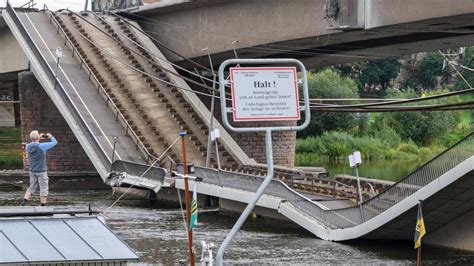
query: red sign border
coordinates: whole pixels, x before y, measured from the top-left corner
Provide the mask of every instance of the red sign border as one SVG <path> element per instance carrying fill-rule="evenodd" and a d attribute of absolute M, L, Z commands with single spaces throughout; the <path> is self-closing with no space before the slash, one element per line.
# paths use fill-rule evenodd
<path fill-rule="evenodd" d="M 230 69 L 231 92 L 232 98 L 232 105 L 233 121 L 236 122 L 262 121 L 297 121 L 301 119 L 299 100 L 298 86 L 297 81 L 296 71 L 296 67 L 232 67 Z M 275 70 L 291 70 L 294 75 L 294 82 L 296 98 L 297 112 L 297 116 L 287 117 L 260 117 L 256 118 L 252 117 L 242 117 L 238 118 L 236 115 L 234 87 L 234 70 L 262 70 L 266 71 Z"/>

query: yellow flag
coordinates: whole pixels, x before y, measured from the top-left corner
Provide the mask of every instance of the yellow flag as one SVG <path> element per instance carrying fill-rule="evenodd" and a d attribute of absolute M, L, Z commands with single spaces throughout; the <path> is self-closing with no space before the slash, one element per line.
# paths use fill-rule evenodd
<path fill-rule="evenodd" d="M 422 238 L 426 233 L 426 231 L 424 221 L 422 214 L 422 212 L 421 201 L 418 206 L 417 222 L 416 223 L 415 235 L 414 239 L 415 245 L 415 249 L 419 248 L 421 246 L 421 242 Z"/>

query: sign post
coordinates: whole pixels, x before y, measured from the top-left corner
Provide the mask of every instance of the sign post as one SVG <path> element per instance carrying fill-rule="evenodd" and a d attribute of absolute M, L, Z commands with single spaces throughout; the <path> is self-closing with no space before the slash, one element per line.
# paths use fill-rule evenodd
<path fill-rule="evenodd" d="M 307 127 L 310 121 L 310 111 L 306 70 L 303 64 L 295 59 L 231 59 L 223 62 L 219 69 L 219 79 L 221 107 L 223 124 L 229 129 L 235 132 L 265 132 L 265 136 L 267 168 L 267 174 L 237 221 L 219 248 L 217 255 L 217 265 L 223 265 L 223 257 L 225 250 L 253 210 L 266 188 L 272 181 L 274 169 L 273 165 L 272 142 L 272 131 L 292 131 L 301 130 Z M 270 126 L 256 127 L 235 127 L 229 123 L 228 113 L 232 113 L 233 122 L 272 121 L 297 121 L 301 119 L 300 112 L 304 112 L 305 121 L 299 125 L 274 127 Z M 233 67 L 229 68 L 230 82 L 226 79 L 224 72 L 228 65 L 265 65 L 265 67 Z M 226 88 L 231 85 L 232 107 L 227 107 Z M 302 83 L 304 100 L 302 107 L 299 102 L 298 83 Z M 297 67 L 302 76 L 301 82 L 297 78 Z M 275 67 L 268 67 L 268 65 L 275 65 Z M 283 65 L 290 65 L 289 67 Z"/>

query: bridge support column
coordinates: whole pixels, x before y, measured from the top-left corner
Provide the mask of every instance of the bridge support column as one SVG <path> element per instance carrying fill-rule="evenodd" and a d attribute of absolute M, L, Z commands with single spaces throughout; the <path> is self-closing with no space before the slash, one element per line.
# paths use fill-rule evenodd
<path fill-rule="evenodd" d="M 296 132 L 287 131 L 287 132 L 272 132 L 273 151 L 274 161 L 275 165 L 290 167 L 294 167 L 295 158 L 296 136 Z M 249 157 L 254 159 L 259 163 L 266 163 L 265 146 L 265 133 L 251 133 L 253 134 L 245 133 L 246 134 L 241 133 L 229 132 L 229 133 Z M 264 124 L 261 122 L 252 122 L 253 127 L 264 125 L 268 126 L 270 125 L 275 127 L 280 126 L 286 126 L 290 123 L 296 124 L 294 122 L 281 121 L 277 122 L 272 122 Z M 199 97 L 205 106 L 211 106 L 210 97 Z M 216 119 L 221 123 L 223 122 L 219 111 L 214 113 Z M 216 101 L 215 106 L 215 110 L 220 110 L 220 103 Z M 190 84 L 191 88 L 199 90 L 197 86 L 193 86 Z"/>
<path fill-rule="evenodd" d="M 63 117 L 37 80 L 32 72 L 26 71 L 18 74 L 18 82 L 20 103 L 21 131 L 22 142 L 30 142 L 29 133 L 35 129 L 41 132 L 50 132 L 58 139 L 58 145 L 48 153 L 48 167 L 50 171 L 65 172 L 73 171 L 76 172 L 95 172 L 95 169 Z M 27 169 L 28 165 L 26 154 L 23 155 L 24 169 Z"/>

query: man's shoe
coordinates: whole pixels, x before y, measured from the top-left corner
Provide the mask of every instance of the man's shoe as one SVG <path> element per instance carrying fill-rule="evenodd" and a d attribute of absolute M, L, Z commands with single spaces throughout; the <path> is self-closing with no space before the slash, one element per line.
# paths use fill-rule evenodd
<path fill-rule="evenodd" d="M 26 206 L 26 205 L 28 201 L 27 199 L 23 198 L 21 201 L 20 205 L 22 206 Z"/>

